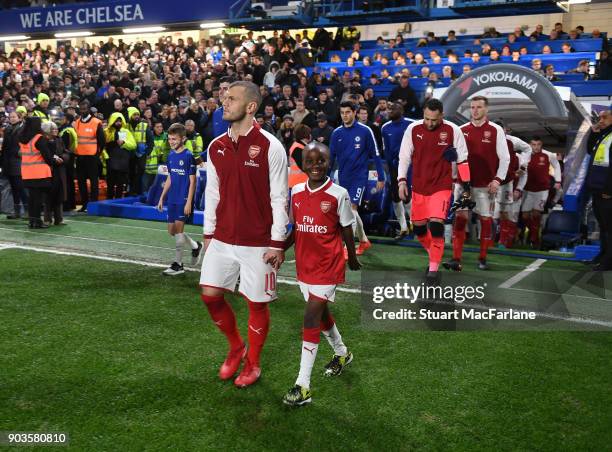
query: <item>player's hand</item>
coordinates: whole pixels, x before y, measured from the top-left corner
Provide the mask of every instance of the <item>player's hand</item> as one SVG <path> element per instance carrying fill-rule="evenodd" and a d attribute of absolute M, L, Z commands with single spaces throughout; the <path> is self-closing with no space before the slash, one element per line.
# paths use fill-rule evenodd
<path fill-rule="evenodd" d="M 554 189 L 556 190 L 560 190 L 561 188 L 561 184 L 560 182 L 556 182 L 554 185 Z"/>
<path fill-rule="evenodd" d="M 513 199 L 514 201 L 518 201 L 522 196 L 522 191 L 517 189 L 516 188 L 513 192 Z"/>
<path fill-rule="evenodd" d="M 376 190 L 377 192 L 382 191 L 385 185 L 385 182 L 383 181 L 377 181 L 376 188 Z"/>
<path fill-rule="evenodd" d="M 488 185 L 488 192 L 491 194 L 496 194 L 500 185 L 500 183 L 496 180 L 492 180 Z"/>
<path fill-rule="evenodd" d="M 402 201 L 407 202 L 409 201 L 409 190 L 407 184 L 408 183 L 399 183 L 398 188 L 398 192 L 399 196 Z"/>
<path fill-rule="evenodd" d="M 353 257 L 349 255 L 348 262 L 347 261 L 350 270 L 355 271 L 356 271 L 360 270 L 362 265 L 361 264 L 356 256 L 354 257 Z"/>
<path fill-rule="evenodd" d="M 270 264 L 277 271 L 281 266 L 285 259 L 285 254 L 283 250 L 270 249 L 264 254 L 263 259 L 266 264 Z"/>
<path fill-rule="evenodd" d="M 184 208 L 184 212 L 185 216 L 187 216 L 191 215 L 192 211 L 192 208 L 191 203 L 186 203 Z"/>
<path fill-rule="evenodd" d="M 121 147 L 125 142 L 124 140 L 118 139 L 116 143 L 117 143 L 117 145 Z"/>
<path fill-rule="evenodd" d="M 163 202 L 160 200 L 157 205 L 157 207 L 156 207 L 159 212 L 163 212 Z"/>

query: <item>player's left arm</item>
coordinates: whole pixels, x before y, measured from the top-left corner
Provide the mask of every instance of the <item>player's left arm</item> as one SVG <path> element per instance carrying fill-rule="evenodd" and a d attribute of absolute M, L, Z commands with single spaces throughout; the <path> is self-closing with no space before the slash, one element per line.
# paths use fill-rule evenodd
<path fill-rule="evenodd" d="M 453 130 L 453 145 L 456 150 L 457 158 L 456 167 L 460 182 L 464 185 L 464 196 L 467 197 L 470 195 L 470 186 L 469 186 L 471 179 L 470 171 L 468 161 L 468 148 L 462 130 L 456 125 L 451 123 Z"/>
<path fill-rule="evenodd" d="M 510 156 L 506 140 L 506 136 L 502 128 L 496 125 L 497 134 L 496 135 L 496 152 L 499 160 L 498 169 L 495 177 L 492 183 L 496 182 L 497 183 L 494 191 L 493 191 L 490 183 L 489 191 L 493 193 L 506 177 L 510 161 Z"/>
<path fill-rule="evenodd" d="M 287 233 L 287 226 L 289 222 L 287 210 L 288 192 L 288 170 L 286 153 L 282 145 L 277 139 L 271 138 L 268 156 L 270 194 L 273 222 L 271 229 L 271 239 L 269 248 L 264 256 L 264 260 L 278 269 L 284 261 L 284 253 L 285 241 Z"/>
<path fill-rule="evenodd" d="M 558 190 L 561 188 L 561 181 L 562 179 L 561 168 L 558 160 L 556 154 L 548 151 L 544 151 L 548 155 L 550 163 L 553 168 L 553 175 L 555 182 L 555 189 Z"/>
<path fill-rule="evenodd" d="M 378 178 L 377 186 L 376 187 L 378 192 L 384 188 L 385 180 L 385 174 L 377 143 L 373 132 L 371 128 L 365 125 L 369 132 L 367 135 L 367 141 L 369 157 L 373 159 L 376 167 Z"/>

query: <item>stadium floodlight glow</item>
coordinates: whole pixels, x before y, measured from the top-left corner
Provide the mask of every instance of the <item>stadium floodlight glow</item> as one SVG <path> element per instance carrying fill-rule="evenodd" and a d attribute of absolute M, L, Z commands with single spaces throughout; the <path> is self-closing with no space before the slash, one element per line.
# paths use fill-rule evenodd
<path fill-rule="evenodd" d="M 159 26 L 151 26 L 149 27 L 140 27 L 126 28 L 121 31 L 125 34 L 136 33 L 149 33 L 165 31 L 166 29 L 165 27 Z"/>
<path fill-rule="evenodd" d="M 226 27 L 226 24 L 222 22 L 210 22 L 208 23 L 202 23 L 200 24 L 200 28 L 205 29 L 224 28 Z"/>
<path fill-rule="evenodd" d="M 81 37 L 90 36 L 94 35 L 94 33 L 90 31 L 77 31 L 75 32 L 70 32 L 56 33 L 54 36 L 57 38 L 64 38 Z"/>
<path fill-rule="evenodd" d="M 0 36 L 0 41 L 15 41 L 26 40 L 30 38 L 30 36 L 22 35 L 11 35 L 7 36 Z"/>

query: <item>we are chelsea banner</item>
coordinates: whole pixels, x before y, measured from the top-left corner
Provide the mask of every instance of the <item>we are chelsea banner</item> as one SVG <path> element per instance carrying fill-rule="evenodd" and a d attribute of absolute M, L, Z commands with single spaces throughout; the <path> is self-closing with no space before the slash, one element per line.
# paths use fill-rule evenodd
<path fill-rule="evenodd" d="M 227 19 L 230 6 L 235 0 L 196 1 L 190 0 L 148 0 L 134 1 L 119 0 L 84 3 L 77 3 L 52 7 L 27 8 L 0 10 L 0 26 L 3 34 L 20 33 L 38 33 L 71 30 L 84 30 L 94 28 L 104 28 L 125 27 L 147 25 L 160 25 L 187 22 L 222 20 Z"/>

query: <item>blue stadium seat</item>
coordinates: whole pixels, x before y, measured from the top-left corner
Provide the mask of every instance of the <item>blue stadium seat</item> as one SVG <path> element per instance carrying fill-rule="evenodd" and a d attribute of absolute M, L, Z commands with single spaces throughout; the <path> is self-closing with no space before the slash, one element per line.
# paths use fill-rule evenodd
<path fill-rule="evenodd" d="M 578 243 L 581 239 L 580 226 L 580 219 L 579 214 L 575 212 L 559 211 L 552 211 L 548 217 L 542 237 L 542 248 L 549 249 L 560 247 L 569 247 Z"/>

